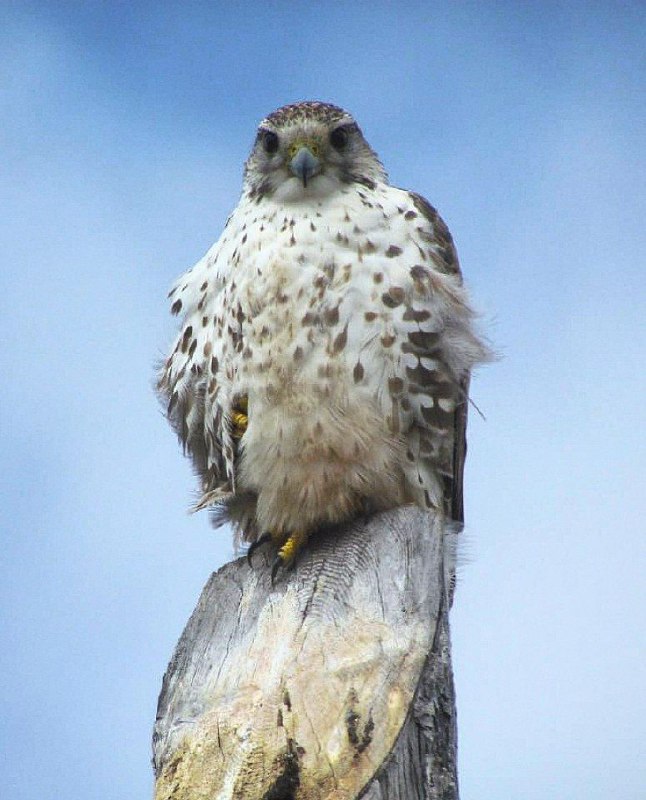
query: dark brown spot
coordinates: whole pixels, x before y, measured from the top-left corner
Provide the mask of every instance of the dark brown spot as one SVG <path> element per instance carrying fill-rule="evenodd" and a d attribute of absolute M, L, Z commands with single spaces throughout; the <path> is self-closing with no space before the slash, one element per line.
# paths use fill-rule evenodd
<path fill-rule="evenodd" d="M 422 331 L 412 331 L 408 337 L 410 341 L 415 347 L 427 352 L 432 350 L 438 343 L 440 337 L 438 333 Z"/>
<path fill-rule="evenodd" d="M 360 383 L 364 376 L 364 369 L 363 365 L 358 361 L 354 368 L 353 372 L 353 376 L 355 383 Z"/>
<path fill-rule="evenodd" d="M 302 360 L 304 353 L 303 349 L 301 346 L 297 346 L 294 351 L 293 357 L 294 361 L 298 361 Z"/>
<path fill-rule="evenodd" d="M 172 314 L 176 315 L 181 311 L 182 307 L 182 299 L 178 299 L 172 304 L 171 309 Z"/>
<path fill-rule="evenodd" d="M 203 351 L 204 356 L 207 357 L 211 354 L 212 348 L 212 343 L 209 341 L 207 341 L 204 346 Z"/>
<path fill-rule="evenodd" d="M 406 212 L 404 216 L 406 220 L 411 220 L 417 217 L 417 213 L 414 210 L 410 210 Z"/>
<path fill-rule="evenodd" d="M 345 347 L 347 343 L 347 323 L 342 332 L 338 334 L 334 341 L 333 346 L 333 354 L 337 354 L 341 352 Z"/>
<path fill-rule="evenodd" d="M 406 373 L 410 380 L 422 387 L 426 387 L 437 381 L 439 376 L 437 372 L 425 368 L 419 361 L 416 368 L 406 367 Z"/>
<path fill-rule="evenodd" d="M 388 249 L 387 249 L 385 253 L 386 257 L 392 258 L 398 256 L 402 253 L 402 249 L 399 247 L 394 245 L 390 245 Z"/>
<path fill-rule="evenodd" d="M 200 291 L 203 292 L 208 288 L 208 281 L 204 281 L 200 288 Z"/>
<path fill-rule="evenodd" d="M 192 326 L 189 325 L 184 331 L 182 338 L 181 347 L 181 352 L 186 353 L 193 333 Z"/>
<path fill-rule="evenodd" d="M 432 407 L 421 406 L 422 417 L 426 423 L 436 428 L 445 429 L 451 426 L 453 422 L 453 413 L 445 411 L 438 405 L 436 404 Z"/>
<path fill-rule="evenodd" d="M 383 347 L 386 348 L 390 348 L 395 343 L 396 337 L 391 334 L 387 334 L 382 336 L 380 340 Z"/>
<path fill-rule="evenodd" d="M 313 312 L 308 311 L 303 317 L 301 321 L 303 326 L 312 326 L 320 320 L 319 315 Z"/>
<path fill-rule="evenodd" d="M 369 254 L 375 252 L 377 248 L 376 247 L 371 240 L 367 239 L 363 248 L 365 252 Z"/>
<path fill-rule="evenodd" d="M 406 321 L 422 322 L 428 320 L 431 315 L 429 311 L 424 309 L 415 309 L 412 307 L 408 307 L 403 315 L 403 320 Z"/>
<path fill-rule="evenodd" d="M 404 290 L 399 287 L 391 287 L 388 291 L 382 294 L 381 298 L 384 305 L 390 308 L 395 308 L 403 303 L 405 296 Z"/>
<path fill-rule="evenodd" d="M 370 311 L 368 312 L 364 312 L 364 319 L 368 322 L 373 322 L 378 316 L 378 314 L 374 312 Z"/>
<path fill-rule="evenodd" d="M 212 356 L 210 365 L 210 369 L 213 374 L 217 373 L 219 368 L 219 364 L 218 360 L 216 356 Z"/>
<path fill-rule="evenodd" d="M 325 310 L 324 313 L 324 320 L 326 324 L 332 326 L 336 325 L 339 321 L 339 307 L 335 306 L 334 308 Z"/>
<path fill-rule="evenodd" d="M 373 280 L 375 284 L 380 284 L 383 280 L 383 273 L 379 272 L 373 274 Z"/>
<path fill-rule="evenodd" d="M 402 379 L 398 377 L 393 377 L 388 380 L 389 393 L 394 394 L 398 394 L 403 392 L 404 387 L 404 383 Z"/>

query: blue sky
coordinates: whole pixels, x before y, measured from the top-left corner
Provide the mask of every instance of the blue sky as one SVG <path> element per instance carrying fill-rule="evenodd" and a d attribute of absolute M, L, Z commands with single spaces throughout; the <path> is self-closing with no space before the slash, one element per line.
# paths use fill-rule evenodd
<path fill-rule="evenodd" d="M 473 397 L 488 419 L 472 414 L 466 488 L 465 559 L 452 619 L 463 800 L 606 800 L 637 800 L 646 794 L 645 585 L 643 442 L 646 187 L 644 119 L 646 8 L 642 2 L 446 3 L 21 3 L 3 3 L 0 12 L 0 185 L 2 413 L 0 417 L 1 554 L 0 748 L 5 754 L 3 786 L 11 799 L 129 800 L 150 795 L 149 740 L 163 671 L 207 576 L 234 554 L 229 536 L 210 530 L 206 516 L 186 516 L 194 479 L 151 394 L 153 365 L 174 335 L 165 297 L 169 284 L 211 245 L 238 198 L 243 163 L 259 119 L 280 104 L 306 98 L 326 99 L 351 109 L 397 184 L 416 189 L 438 207 L 454 232 L 464 271 L 487 332 L 503 359 L 474 380 Z"/>

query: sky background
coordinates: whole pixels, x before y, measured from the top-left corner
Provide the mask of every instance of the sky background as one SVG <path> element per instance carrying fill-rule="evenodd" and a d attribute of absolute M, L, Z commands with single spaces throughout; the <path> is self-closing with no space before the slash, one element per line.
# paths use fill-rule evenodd
<path fill-rule="evenodd" d="M 482 325 L 502 358 L 476 375 L 472 393 L 487 422 L 471 414 L 466 484 L 466 556 L 452 617 L 458 708 L 462 800 L 642 800 L 646 795 L 644 348 L 646 217 L 646 5 L 642 2 L 226 3 L 56 2 L 0 4 L 0 367 L 0 530 L 0 750 L 3 754 L 2 795 L 13 800 L 130 800 L 151 796 L 150 739 L 161 678 L 179 636 L 211 571 L 234 556 L 230 536 L 210 528 L 206 515 L 186 516 L 195 480 L 152 395 L 153 365 L 172 341 L 176 323 L 168 314 L 166 292 L 177 275 L 197 261 L 217 237 L 240 192 L 242 166 L 260 119 L 277 106 L 302 99 L 324 99 L 351 109 L 397 185 L 416 189 L 438 207 L 452 229 Z"/>

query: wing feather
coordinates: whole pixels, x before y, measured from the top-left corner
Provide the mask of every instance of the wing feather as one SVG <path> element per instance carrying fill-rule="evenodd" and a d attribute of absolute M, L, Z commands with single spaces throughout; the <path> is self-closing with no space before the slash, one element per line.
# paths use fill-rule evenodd
<path fill-rule="evenodd" d="M 233 438 L 230 420 L 231 399 L 227 377 L 223 370 L 225 338 L 214 333 L 222 330 L 225 323 L 223 309 L 227 303 L 224 295 L 225 273 L 229 266 L 220 239 L 199 262 L 179 279 L 169 293 L 172 313 L 182 316 L 181 326 L 170 355 L 159 370 L 156 392 L 165 406 L 167 416 L 201 480 L 202 495 L 194 508 L 200 508 L 225 497 L 235 490 L 235 472 L 236 444 Z"/>
<path fill-rule="evenodd" d="M 470 376 L 473 366 L 489 359 L 489 351 L 474 330 L 474 315 L 463 287 L 458 256 L 448 228 L 433 206 L 417 193 L 407 193 L 415 214 L 410 211 L 404 214 L 409 224 L 409 234 L 420 255 L 420 262 L 409 268 L 403 291 L 406 301 L 397 325 L 403 355 L 395 375 L 402 380 L 399 408 L 404 397 L 409 410 L 408 443 L 413 481 L 418 487 L 418 501 L 427 506 L 440 506 L 449 517 L 461 526 L 464 522 L 463 477 L 466 454 L 466 433 Z"/>

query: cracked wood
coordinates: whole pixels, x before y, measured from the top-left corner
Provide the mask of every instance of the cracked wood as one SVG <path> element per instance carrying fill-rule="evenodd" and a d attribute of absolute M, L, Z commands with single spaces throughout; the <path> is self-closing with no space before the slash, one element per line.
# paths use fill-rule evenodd
<path fill-rule="evenodd" d="M 269 579 L 270 549 L 256 551 L 253 569 L 242 559 L 226 565 L 209 580 L 179 642 L 163 682 L 154 734 L 155 800 L 356 800 L 457 800 L 455 714 L 448 626 L 448 572 L 441 519 L 414 507 L 404 507 L 318 534 L 300 557 L 295 571 L 282 575 L 273 588 Z"/>

